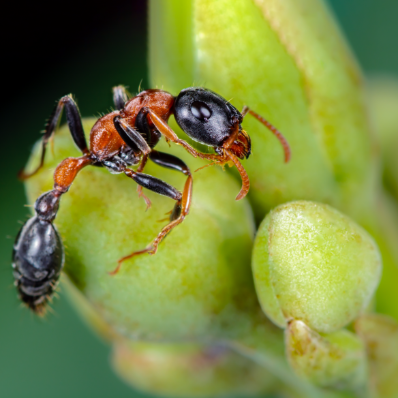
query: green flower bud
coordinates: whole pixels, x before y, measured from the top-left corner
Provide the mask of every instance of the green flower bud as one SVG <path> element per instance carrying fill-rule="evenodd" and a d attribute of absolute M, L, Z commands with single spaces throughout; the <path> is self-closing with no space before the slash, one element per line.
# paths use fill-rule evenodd
<path fill-rule="evenodd" d="M 398 320 L 397 291 L 393 283 L 398 277 L 398 253 L 396 242 L 398 234 L 396 204 L 389 206 L 380 194 L 379 156 L 378 145 L 370 123 L 372 107 L 366 110 L 361 73 L 323 0 L 208 0 L 166 1 L 150 0 L 150 73 L 152 85 L 164 88 L 176 94 L 183 88 L 194 85 L 203 85 L 221 94 L 240 110 L 243 105 L 248 105 L 267 119 L 287 137 L 292 150 L 292 160 L 284 165 L 281 146 L 268 130 L 247 114 L 242 125 L 251 137 L 253 154 L 244 164 L 251 182 L 249 196 L 257 220 L 261 221 L 269 210 L 288 201 L 303 199 L 327 203 L 347 214 L 369 231 L 376 240 L 383 257 L 384 271 L 377 297 L 379 310 L 391 314 Z M 396 108 L 391 101 L 383 110 L 392 109 L 396 118 Z M 397 161 L 392 144 L 392 164 Z M 396 173 L 397 167 L 390 167 L 391 173 Z"/>
<path fill-rule="evenodd" d="M 343 327 L 356 318 L 368 305 L 379 282 L 381 271 L 381 259 L 376 245 L 368 233 L 343 214 L 326 205 L 310 202 L 300 201 L 279 206 L 268 215 L 260 226 L 255 242 L 252 263 L 256 289 L 262 308 L 272 321 L 284 328 L 290 320 L 301 320 L 312 329 L 318 332 L 330 333 Z"/>
<path fill-rule="evenodd" d="M 159 222 L 175 206 L 172 200 L 150 192 L 146 193 L 152 201 L 152 208 L 145 213 L 145 203 L 136 193 L 136 184 L 124 175 L 112 175 L 105 168 L 88 167 L 80 172 L 68 193 L 63 196 L 55 223 L 61 235 L 66 248 L 65 271 L 74 285 L 78 288 L 95 308 L 99 315 L 111 325 L 117 333 L 127 336 L 165 340 L 184 338 L 210 338 L 214 335 L 223 335 L 224 328 L 231 332 L 240 313 L 254 305 L 256 299 L 249 265 L 253 232 L 252 214 L 247 202 L 233 200 L 240 187 L 231 176 L 214 167 L 202 170 L 194 175 L 193 204 L 190 212 L 185 221 L 168 235 L 155 256 L 143 255 L 126 261 L 118 275 L 112 277 L 107 273 L 116 267 L 118 259 L 136 250 L 145 248 L 156 236 L 166 221 Z M 29 200 L 32 204 L 39 195 L 53 187 L 52 175 L 55 167 L 64 158 L 78 154 L 67 128 L 63 127 L 54 137 L 54 156 L 48 151 L 44 168 L 26 183 Z M 184 175 L 148 163 L 145 172 L 164 180 L 181 190 L 185 181 Z M 170 148 L 163 142 L 158 149 L 180 156 L 193 170 L 203 165 L 203 161 L 196 160 L 175 145 Z M 38 162 L 39 149 L 37 145 L 28 167 L 33 168 Z M 84 122 L 85 131 L 89 132 L 94 120 L 90 119 Z"/>
<path fill-rule="evenodd" d="M 161 2 L 152 0 L 150 10 L 150 70 L 152 86 L 162 87 L 176 94 L 182 89 L 194 85 L 204 85 L 228 99 L 239 109 L 247 105 L 270 121 L 287 137 L 292 149 L 292 158 L 290 164 L 284 164 L 281 145 L 269 131 L 249 115 L 244 119 L 243 126 L 252 139 L 253 154 L 244 164 L 252 184 L 249 196 L 257 217 L 260 221 L 268 210 L 282 203 L 300 198 L 330 203 L 354 217 L 369 208 L 374 190 L 375 159 L 362 97 L 360 72 L 323 1 L 312 0 L 201 0 Z"/>
<path fill-rule="evenodd" d="M 263 368 L 251 361 L 225 348 L 214 346 L 207 347 L 194 344 L 162 344 L 124 341 L 115 344 L 113 352 L 113 365 L 116 371 L 126 382 L 147 393 L 173 397 L 198 397 L 239 396 L 261 396 L 270 392 L 277 380 Z"/>
<path fill-rule="evenodd" d="M 345 390 L 363 391 L 366 386 L 367 378 L 367 363 L 364 345 L 358 337 L 352 333 L 345 330 L 341 330 L 327 335 L 322 335 L 310 329 L 304 322 L 294 320 L 289 323 L 285 332 L 286 344 L 286 350 L 289 362 L 297 374 L 314 384 L 323 387 Z"/>
<path fill-rule="evenodd" d="M 396 398 L 398 394 L 398 323 L 393 319 L 383 315 L 373 314 L 366 314 L 357 319 L 355 323 L 356 332 L 365 343 L 368 355 L 370 368 L 370 376 L 369 380 L 372 392 L 376 396 L 384 398 Z"/>

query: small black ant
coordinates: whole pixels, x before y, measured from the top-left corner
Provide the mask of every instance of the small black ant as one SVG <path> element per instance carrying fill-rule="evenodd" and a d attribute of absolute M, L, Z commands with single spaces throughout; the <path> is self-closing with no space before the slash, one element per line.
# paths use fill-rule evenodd
<path fill-rule="evenodd" d="M 75 143 L 82 153 L 81 157 L 63 159 L 54 172 L 54 189 L 41 195 L 35 202 L 35 216 L 27 221 L 16 238 L 13 255 L 13 263 L 15 282 L 22 301 L 35 312 L 41 314 L 53 293 L 63 265 L 64 257 L 62 241 L 53 224 L 58 210 L 61 196 L 66 193 L 80 170 L 89 165 L 105 167 L 112 173 L 123 173 L 137 183 L 139 196 L 143 198 L 149 208 L 150 202 L 141 189 L 145 188 L 173 199 L 176 203 L 170 217 L 170 221 L 160 232 L 150 246 L 119 259 L 117 268 L 109 274 L 116 274 L 124 260 L 143 253 L 155 254 L 162 239 L 188 215 L 191 203 L 193 180 L 189 167 L 176 156 L 154 150 L 162 135 L 168 140 L 184 147 L 192 156 L 210 160 L 219 165 L 234 164 L 242 177 L 242 187 L 236 199 L 242 199 L 248 192 L 250 184 L 247 174 L 238 159 L 248 158 L 251 152 L 251 139 L 241 126 L 244 116 L 250 113 L 274 133 L 283 145 L 286 163 L 290 157 L 289 145 L 280 132 L 264 119 L 246 106 L 241 113 L 225 99 L 210 90 L 195 87 L 184 89 L 175 97 L 166 91 L 155 89 L 146 90 L 131 99 L 123 86 L 113 87 L 114 103 L 116 110 L 98 119 L 90 131 L 90 150 L 87 145 L 78 108 L 71 95 L 64 96 L 59 101 L 46 126 L 43 138 L 40 164 L 34 171 L 28 174 L 23 171 L 18 176 L 23 180 L 32 176 L 43 166 L 47 143 L 53 135 L 64 108 L 70 132 Z M 143 172 L 148 159 L 161 166 L 179 171 L 187 177 L 182 193 L 167 183 Z M 167 123 L 172 113 L 183 131 L 195 141 L 214 148 L 216 154 L 207 154 L 199 152 L 177 136 Z M 138 165 L 136 171 L 128 167 Z"/>

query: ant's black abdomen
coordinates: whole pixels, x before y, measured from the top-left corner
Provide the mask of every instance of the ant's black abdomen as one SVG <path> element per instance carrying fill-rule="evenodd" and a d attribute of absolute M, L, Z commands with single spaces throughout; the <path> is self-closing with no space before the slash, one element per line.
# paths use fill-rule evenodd
<path fill-rule="evenodd" d="M 60 236 L 51 222 L 44 221 L 35 216 L 27 221 L 21 229 L 15 241 L 13 255 L 13 263 L 15 283 L 19 293 L 20 299 L 31 309 L 38 314 L 42 313 L 47 302 L 51 297 L 57 284 L 64 261 L 64 255 L 62 242 Z"/>

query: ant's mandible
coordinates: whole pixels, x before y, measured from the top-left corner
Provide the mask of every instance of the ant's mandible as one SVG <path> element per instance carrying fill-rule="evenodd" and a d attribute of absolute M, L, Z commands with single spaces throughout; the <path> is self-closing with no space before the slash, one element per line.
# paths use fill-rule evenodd
<path fill-rule="evenodd" d="M 241 113 L 220 95 L 203 88 L 189 88 L 182 90 L 176 98 L 166 91 L 155 89 L 146 90 L 130 99 L 124 86 L 117 86 L 112 90 L 116 110 L 98 119 L 90 131 L 90 149 L 87 145 L 78 108 L 71 95 L 65 96 L 60 99 L 46 126 L 43 138 L 40 164 L 34 171 L 28 174 L 22 171 L 19 176 L 23 180 L 32 176 L 43 166 L 47 143 L 53 135 L 64 108 L 70 132 L 75 143 L 83 155 L 77 158 L 67 158 L 59 164 L 54 173 L 54 188 L 37 199 L 34 207 L 36 215 L 26 222 L 17 236 L 13 253 L 14 278 L 21 300 L 36 313 L 42 313 L 47 302 L 51 298 L 63 267 L 64 255 L 62 241 L 53 223 L 58 210 L 61 196 L 66 193 L 80 170 L 89 165 L 106 167 L 111 173 L 123 173 L 137 183 L 139 196 L 143 197 L 148 207 L 151 203 L 141 190 L 145 188 L 173 199 L 176 203 L 170 217 L 170 221 L 161 231 L 149 247 L 121 258 L 112 274 L 116 274 L 124 260 L 143 253 L 155 254 L 162 239 L 188 215 L 191 203 L 193 181 L 189 167 L 176 156 L 154 150 L 162 135 L 169 141 L 182 146 L 194 157 L 211 160 L 214 165 L 234 164 L 242 177 L 242 187 L 236 199 L 242 199 L 248 192 L 250 184 L 247 174 L 238 159 L 248 158 L 251 152 L 251 139 L 241 126 L 244 116 L 249 113 L 271 130 L 283 145 L 286 163 L 290 157 L 289 145 L 280 132 L 267 121 L 246 106 Z M 161 166 L 179 171 L 187 177 L 182 193 L 167 183 L 143 172 L 148 159 Z M 183 131 L 195 141 L 214 148 L 216 154 L 206 154 L 199 152 L 177 136 L 167 123 L 172 113 Z M 128 167 L 138 165 L 136 171 Z"/>

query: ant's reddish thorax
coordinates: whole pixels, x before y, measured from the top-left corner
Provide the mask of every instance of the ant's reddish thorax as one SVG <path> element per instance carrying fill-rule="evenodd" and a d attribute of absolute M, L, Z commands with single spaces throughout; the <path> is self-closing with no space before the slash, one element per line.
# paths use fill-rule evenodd
<path fill-rule="evenodd" d="M 125 143 L 116 130 L 113 120 L 115 116 L 120 115 L 130 126 L 135 126 L 136 119 L 138 114 L 142 108 L 149 108 L 165 121 L 167 122 L 172 113 L 174 102 L 174 97 L 166 91 L 155 89 L 143 91 L 128 101 L 125 105 L 123 110 L 119 111 L 115 111 L 102 117 L 96 122 L 91 131 L 90 138 L 90 151 L 100 160 L 105 159 L 117 154 Z"/>
<path fill-rule="evenodd" d="M 135 119 L 142 108 L 149 108 L 165 121 L 171 116 L 174 104 L 174 96 L 167 92 L 162 90 L 154 89 L 149 89 L 151 90 L 146 90 L 140 93 L 125 104 L 124 109 L 120 113 L 121 117 L 126 118 L 134 125 Z"/>
<path fill-rule="evenodd" d="M 117 132 L 113 121 L 114 117 L 118 115 L 120 111 L 115 111 L 102 117 L 96 122 L 92 128 L 90 135 L 90 150 L 93 155 L 100 161 L 103 159 L 105 159 L 117 154 L 125 143 Z"/>

